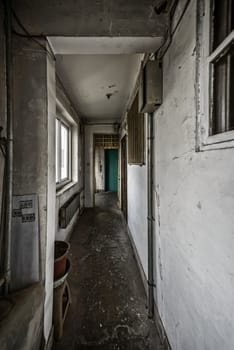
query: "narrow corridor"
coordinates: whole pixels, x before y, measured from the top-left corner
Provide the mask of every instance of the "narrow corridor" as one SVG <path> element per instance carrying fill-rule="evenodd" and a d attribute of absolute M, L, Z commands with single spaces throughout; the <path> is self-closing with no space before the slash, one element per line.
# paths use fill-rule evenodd
<path fill-rule="evenodd" d="M 53 350 L 77 349 L 128 350 L 128 349 L 137 350 L 149 349 L 156 350 L 162 349 L 154 323 L 147 318 L 146 298 L 144 289 L 127 232 L 126 225 L 120 211 L 117 207 L 112 193 L 96 194 L 96 203 L 98 207 L 85 210 L 72 235 L 70 258 L 72 263 L 72 267 L 69 280 L 72 294 L 72 303 L 67 316 L 64 327 L 64 337 L 54 345 Z"/>

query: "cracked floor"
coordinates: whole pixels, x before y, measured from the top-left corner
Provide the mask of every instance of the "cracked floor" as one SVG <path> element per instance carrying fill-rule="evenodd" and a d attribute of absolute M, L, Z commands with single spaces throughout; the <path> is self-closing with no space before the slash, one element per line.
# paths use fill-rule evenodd
<path fill-rule="evenodd" d="M 117 207 L 115 198 L 112 193 L 104 193 L 96 196 L 96 208 L 86 209 L 72 235 L 70 256 L 72 267 L 69 278 L 72 297 L 72 303 L 65 321 L 63 338 L 53 346 L 53 350 L 93 350 L 97 349 L 104 350 L 163 350 L 154 323 L 147 318 L 146 299 L 144 289 L 127 233 L 127 228 L 121 213 Z"/>

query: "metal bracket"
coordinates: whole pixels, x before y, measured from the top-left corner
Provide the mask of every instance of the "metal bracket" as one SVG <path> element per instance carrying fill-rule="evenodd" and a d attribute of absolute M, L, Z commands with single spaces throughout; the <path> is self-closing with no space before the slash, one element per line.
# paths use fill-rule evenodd
<path fill-rule="evenodd" d="M 150 283 L 152 282 L 147 281 L 147 284 L 151 287 L 155 287 L 156 289 L 156 284 L 154 283 Z"/>

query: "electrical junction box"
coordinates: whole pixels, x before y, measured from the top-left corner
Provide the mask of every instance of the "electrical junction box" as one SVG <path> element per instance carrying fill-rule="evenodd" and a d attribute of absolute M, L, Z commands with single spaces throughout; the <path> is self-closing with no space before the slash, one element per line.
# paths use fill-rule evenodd
<path fill-rule="evenodd" d="M 153 61 L 148 61 L 142 70 L 139 88 L 139 113 L 151 113 L 155 111 L 162 103 L 162 63 L 157 60 L 151 60 Z"/>

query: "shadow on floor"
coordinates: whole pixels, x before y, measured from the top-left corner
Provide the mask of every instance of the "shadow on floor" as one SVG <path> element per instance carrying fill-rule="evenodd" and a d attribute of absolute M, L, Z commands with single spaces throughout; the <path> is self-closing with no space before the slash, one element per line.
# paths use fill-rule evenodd
<path fill-rule="evenodd" d="M 117 209 L 117 192 L 100 192 L 95 194 L 95 206 L 96 208 L 109 209 Z"/>
<path fill-rule="evenodd" d="M 127 233 L 126 225 L 121 213 L 113 199 L 113 194 L 104 194 L 105 201 L 98 208 L 86 209 L 75 229 L 72 236 L 70 258 L 72 262 L 72 268 L 69 279 L 72 296 L 72 304 L 69 310 L 64 326 L 64 337 L 54 345 L 53 350 L 71 349 L 82 350 L 88 349 L 113 350 L 141 350 L 146 349 L 157 350 L 162 349 L 154 323 L 147 318 L 146 299 L 144 289 Z"/>

